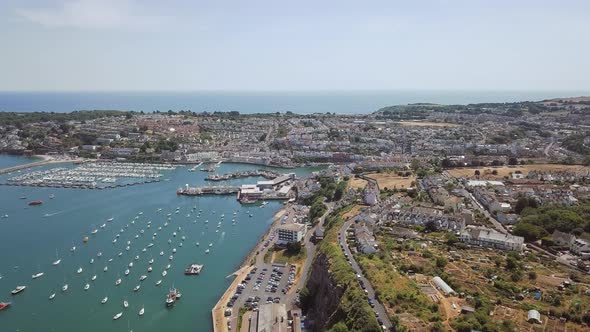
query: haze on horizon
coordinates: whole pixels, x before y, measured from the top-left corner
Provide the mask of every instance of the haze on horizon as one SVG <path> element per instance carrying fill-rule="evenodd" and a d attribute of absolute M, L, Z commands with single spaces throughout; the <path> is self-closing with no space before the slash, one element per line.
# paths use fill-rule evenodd
<path fill-rule="evenodd" d="M 47 1 L 39 0 L 22 1 L 7 0 L 0 2 L 0 41 L 2 48 L 0 59 L 0 91 L 102 91 L 280 90 L 384 90 L 397 89 L 454 90 L 561 90 L 590 91 L 590 66 L 587 59 L 590 52 L 590 1 L 467 1 L 440 0 L 436 1 L 280 1 L 262 0 L 242 1 L 62 0 Z"/>

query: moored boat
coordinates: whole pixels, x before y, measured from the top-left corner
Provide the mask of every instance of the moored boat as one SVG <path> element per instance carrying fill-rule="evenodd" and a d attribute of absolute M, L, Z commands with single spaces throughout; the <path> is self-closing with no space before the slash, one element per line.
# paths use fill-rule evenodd
<path fill-rule="evenodd" d="M 11 294 L 14 295 L 15 295 L 21 292 L 26 289 L 26 286 L 17 286 L 13 291 L 12 289 Z"/>
<path fill-rule="evenodd" d="M 12 304 L 9 302 L 0 302 L 0 310 L 3 310 L 9 307 Z"/>
<path fill-rule="evenodd" d="M 32 279 L 36 279 L 44 275 L 44 274 L 45 273 L 42 272 L 32 275 Z"/>
<path fill-rule="evenodd" d="M 28 203 L 29 206 L 33 206 L 42 205 L 43 203 L 43 201 L 39 200 L 35 201 L 32 201 Z"/>
<path fill-rule="evenodd" d="M 118 320 L 121 316 L 122 318 L 123 313 L 121 312 L 117 313 L 113 318 L 113 320 Z"/>

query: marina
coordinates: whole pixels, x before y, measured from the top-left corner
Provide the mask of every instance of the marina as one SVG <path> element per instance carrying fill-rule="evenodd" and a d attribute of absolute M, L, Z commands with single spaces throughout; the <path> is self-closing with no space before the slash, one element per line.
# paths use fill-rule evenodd
<path fill-rule="evenodd" d="M 115 324 L 122 328 L 128 318 L 135 330 L 184 330 L 188 326 L 200 327 L 204 330 L 212 330 L 210 311 L 230 282 L 225 278 L 244 260 L 243 253 L 248 252 L 266 230 L 280 204 L 270 202 L 267 208 L 249 212 L 232 197 L 214 195 L 193 197 L 175 195 L 174 190 L 188 182 L 204 186 L 206 174 L 188 172 L 182 168 L 165 172 L 160 182 L 141 186 L 127 186 L 110 190 L 79 190 L 24 186 L 6 186 L 0 193 L 0 215 L 10 215 L 0 221 L 0 249 L 14 253 L 5 257 L 0 268 L 0 301 L 12 300 L 10 292 L 18 285 L 28 286 L 14 297 L 13 304 L 3 317 L 3 325 L 9 330 L 35 330 L 41 323 L 49 330 L 65 331 L 82 327 L 89 332 L 111 330 Z M 182 301 L 177 301 L 171 310 L 166 308 L 165 300 L 171 287 L 182 290 Z M 255 166 L 224 163 L 219 168 L 227 173 L 255 169 Z M 186 268 L 196 262 L 208 268 L 201 270 L 198 277 L 190 278 L 184 275 Z M 67 311 L 71 317 L 66 320 L 50 319 Z M 44 204 L 33 207 L 27 204 L 29 200 L 43 200 Z M 33 280 L 32 275 L 42 272 L 44 276 Z M 123 312 L 121 319 L 113 320 L 114 315 Z M 0 183 L 13 174 L 0 176 Z M 125 299 L 129 306 L 126 310 L 122 305 Z M 240 186 L 239 178 L 231 185 Z M 144 281 L 139 281 L 142 275 L 148 276 Z M 124 276 L 125 269 L 129 269 L 129 276 Z M 116 279 L 123 279 L 117 287 Z M 133 292 L 140 282 L 142 287 Z M 228 216 L 236 218 L 233 224 Z M 27 200 L 20 200 L 20 196 L 26 196 Z M 153 265 L 153 273 L 147 271 Z M 143 308 L 144 316 L 138 315 Z M 53 193 L 54 199 L 47 199 Z M 304 174 L 305 170 L 295 170 Z"/>

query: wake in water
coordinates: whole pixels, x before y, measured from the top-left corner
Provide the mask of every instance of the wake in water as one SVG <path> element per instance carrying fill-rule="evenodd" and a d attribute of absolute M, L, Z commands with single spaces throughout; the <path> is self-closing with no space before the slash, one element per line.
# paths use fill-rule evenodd
<path fill-rule="evenodd" d="M 61 213 L 65 211 L 57 211 L 59 212 L 49 213 L 44 214 L 44 216 L 42 217 L 46 218 L 51 217 L 53 216 Z"/>

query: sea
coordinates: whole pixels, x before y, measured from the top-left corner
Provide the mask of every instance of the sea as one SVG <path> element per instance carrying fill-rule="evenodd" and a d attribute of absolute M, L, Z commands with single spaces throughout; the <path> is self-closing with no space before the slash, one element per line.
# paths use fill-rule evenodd
<path fill-rule="evenodd" d="M 466 104 L 470 103 L 532 101 L 561 97 L 589 96 L 590 91 L 467 91 L 455 90 L 451 91 L 419 90 L 393 90 L 391 91 L 332 91 L 306 92 L 302 91 L 286 92 L 0 92 L 0 111 L 25 112 L 43 111 L 48 112 L 69 112 L 79 110 L 116 110 L 152 112 L 157 111 L 165 112 L 169 110 L 178 111 L 182 110 L 195 112 L 236 111 L 246 114 L 256 113 L 291 112 L 302 114 L 322 113 L 353 114 L 364 114 L 373 112 L 382 107 L 412 103 Z"/>
<path fill-rule="evenodd" d="M 0 312 L 0 331 L 208 331 L 212 330 L 211 310 L 233 279 L 227 276 L 239 268 L 245 257 L 268 229 L 275 213 L 283 206 L 280 202 L 271 202 L 263 208 L 255 205 L 242 206 L 231 196 L 186 197 L 176 195 L 176 189 L 186 185 L 205 185 L 206 172 L 189 172 L 187 167 L 180 167 L 173 171 L 165 171 L 161 182 L 113 189 L 95 190 L 0 186 L 0 302 L 12 302 L 11 307 Z M 30 162 L 31 159 L 0 154 L 0 168 Z M 223 163 L 217 172 L 221 173 L 262 168 L 252 165 Z M 182 297 L 171 309 L 165 306 L 166 295 L 173 286 L 182 293 Z M 184 276 L 184 270 L 191 262 L 205 265 L 199 276 Z M 305 176 L 318 168 L 301 168 L 290 170 L 278 170 Z M 248 178 L 226 181 L 230 184 L 253 183 L 262 178 Z M 28 287 L 17 296 L 9 293 L 19 284 Z M 34 168 L 23 172 L 53 167 L 74 167 L 62 164 Z M 45 204 L 29 207 L 28 201 L 42 200 Z M 123 274 L 131 261 L 134 265 L 129 276 Z M 153 272 L 147 272 L 148 261 L 153 258 Z M 32 274 L 45 272 L 42 277 L 32 280 Z M 5 182 L 12 174 L 0 176 L 0 183 Z M 161 276 L 167 264 L 171 265 L 166 276 Z M 119 311 L 124 315 L 118 320 L 112 320 Z M 123 279 L 122 285 L 114 286 L 117 278 Z M 146 313 L 140 317 L 137 312 L 143 307 Z M 127 309 L 122 306 L 125 299 L 130 304 Z M 62 262 L 56 266 L 51 264 L 59 258 Z M 143 281 L 138 280 L 142 274 L 149 277 Z M 141 286 L 137 292 L 132 291 L 137 284 Z M 103 297 L 108 297 L 108 302 L 101 304 Z M 83 290 L 86 283 L 90 284 L 89 290 Z M 82 242 L 84 237 L 90 238 L 87 243 Z M 69 290 L 61 290 L 66 283 Z M 81 266 L 83 273 L 76 273 Z M 55 292 L 55 299 L 48 299 Z M 127 241 L 131 243 L 126 251 Z M 161 285 L 154 284 L 161 279 Z"/>

